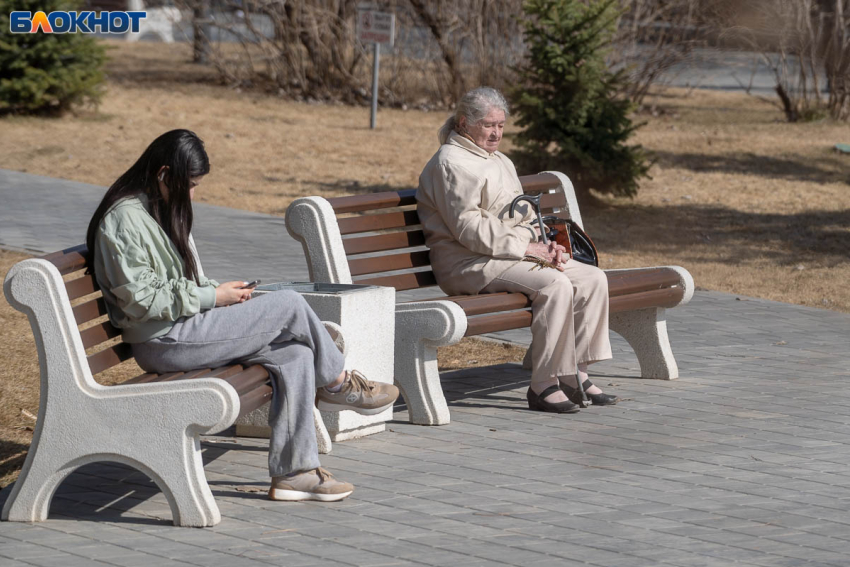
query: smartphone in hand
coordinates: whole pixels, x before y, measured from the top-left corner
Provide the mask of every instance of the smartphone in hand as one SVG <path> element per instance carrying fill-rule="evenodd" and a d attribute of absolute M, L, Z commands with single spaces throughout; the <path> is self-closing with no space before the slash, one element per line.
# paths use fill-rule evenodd
<path fill-rule="evenodd" d="M 254 288 L 261 283 L 261 280 L 257 279 L 257 280 L 252 281 L 246 285 L 239 289 L 252 289 Z"/>

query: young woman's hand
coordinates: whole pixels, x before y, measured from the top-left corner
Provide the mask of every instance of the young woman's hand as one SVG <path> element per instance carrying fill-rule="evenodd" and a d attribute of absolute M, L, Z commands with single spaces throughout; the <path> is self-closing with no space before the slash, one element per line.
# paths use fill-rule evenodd
<path fill-rule="evenodd" d="M 215 306 L 218 307 L 231 305 L 237 303 L 241 303 L 250 299 L 253 289 L 240 289 L 248 283 L 244 281 L 228 281 L 220 284 L 216 289 L 216 301 Z"/>
<path fill-rule="evenodd" d="M 525 254 L 529 255 L 539 257 L 557 266 L 559 270 L 563 271 L 563 265 L 569 257 L 565 255 L 566 248 L 552 241 L 547 244 L 540 242 L 529 243 Z"/>

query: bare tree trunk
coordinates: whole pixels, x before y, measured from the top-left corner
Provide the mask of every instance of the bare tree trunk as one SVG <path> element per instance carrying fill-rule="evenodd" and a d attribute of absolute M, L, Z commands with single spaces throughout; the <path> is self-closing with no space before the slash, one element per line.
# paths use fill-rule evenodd
<path fill-rule="evenodd" d="M 210 16 L 208 0 L 195 0 L 193 8 L 193 19 L 192 23 L 193 33 L 193 62 L 201 64 L 205 64 L 209 63 L 211 47 L 207 33 L 207 24 Z"/>
<path fill-rule="evenodd" d="M 438 16 L 444 4 L 442 0 L 437 1 L 437 15 L 431 13 L 426 5 L 430 4 L 424 0 L 408 0 L 419 18 L 430 30 L 442 53 L 443 59 L 449 70 L 451 85 L 451 96 L 455 102 L 466 92 L 466 86 L 461 67 L 459 54 L 449 41 L 447 32 L 450 27 L 446 21 Z"/>

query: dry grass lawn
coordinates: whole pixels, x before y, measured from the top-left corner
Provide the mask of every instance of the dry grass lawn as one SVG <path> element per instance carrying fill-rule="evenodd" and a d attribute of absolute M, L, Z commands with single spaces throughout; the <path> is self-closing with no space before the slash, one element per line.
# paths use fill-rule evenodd
<path fill-rule="evenodd" d="M 602 268 L 676 264 L 689 268 L 699 287 L 842 311 L 850 313 L 850 157 L 834 154 L 833 144 L 850 141 L 848 126 L 828 122 L 788 125 L 773 107 L 741 94 L 669 91 L 652 97 L 658 113 L 637 118 L 648 121 L 636 138 L 659 158 L 635 200 L 602 198 L 600 206 L 583 210 L 585 226 L 600 248 Z M 109 186 L 158 134 L 178 126 L 193 129 L 204 139 L 214 167 L 196 196 L 202 202 L 279 215 L 298 196 L 316 194 L 327 196 L 415 187 L 421 168 L 437 148 L 436 133 L 446 114 L 381 109 L 376 132 L 368 129 L 368 108 L 298 104 L 260 93 L 242 92 L 217 85 L 212 71 L 188 63 L 190 46 L 109 42 L 108 89 L 100 109 L 58 119 L 8 117 L 0 119 L 0 167 Z M 0 488 L 13 480 L 28 445 L 38 404 L 38 367 L 34 345 L 26 318 L 0 299 L 0 313 L 5 345 L 0 374 Z M 443 370 L 520 360 L 524 349 L 466 340 L 461 345 L 440 351 L 440 364 Z M 0 275 L 24 256 L 0 250 Z M 101 379 L 110 383 L 136 371 L 126 367 Z M 510 123 L 502 150 L 509 151 L 515 127 Z"/>

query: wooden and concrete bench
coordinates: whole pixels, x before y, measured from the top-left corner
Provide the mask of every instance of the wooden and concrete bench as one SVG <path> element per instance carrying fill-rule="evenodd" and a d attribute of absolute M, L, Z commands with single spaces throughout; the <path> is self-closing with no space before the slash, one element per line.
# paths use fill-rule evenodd
<path fill-rule="evenodd" d="M 169 503 L 175 525 L 200 527 L 216 525 L 222 519 L 204 474 L 199 435 L 217 433 L 231 426 L 236 420 L 270 401 L 273 390 L 265 367 L 234 365 L 165 374 L 143 374 L 109 387 L 95 381 L 94 376 L 132 358 L 132 347 L 121 340 L 121 332 L 108 321 L 105 304 L 93 275 L 86 275 L 86 246 L 82 245 L 18 263 L 7 273 L 3 288 L 10 305 L 28 315 L 37 347 L 41 372 L 39 413 L 30 449 L 19 477 L 2 510 L 2 520 L 33 522 L 46 520 L 54 492 L 67 476 L 80 466 L 97 461 L 115 461 L 142 471 L 158 485 Z M 320 417 L 316 417 L 321 443 L 323 437 Z"/>
<path fill-rule="evenodd" d="M 286 213 L 286 225 L 290 234 L 302 243 L 312 281 L 320 282 L 370 284 L 394 287 L 398 291 L 435 287 L 436 283 L 415 205 L 415 189 L 336 198 L 306 197 L 293 201 Z M 532 318 L 529 298 L 521 293 L 494 293 L 467 296 L 437 297 L 398 303 L 396 313 L 395 379 L 407 403 L 411 422 L 429 425 L 449 423 L 450 416 L 440 383 L 436 354 L 437 347 L 454 344 L 464 337 L 530 326 Z M 666 309 L 687 303 L 692 297 L 694 286 L 692 276 L 682 267 L 666 266 L 640 269 L 608 270 L 610 305 L 610 328 L 624 337 L 638 356 L 642 378 L 673 379 L 678 377 L 678 368 L 669 344 L 665 314 Z M 570 219 L 584 228 L 571 181 L 561 173 L 547 172 L 519 178 L 527 194 L 540 194 L 543 213 Z M 530 368 L 530 356 L 526 356 L 524 367 Z"/>

